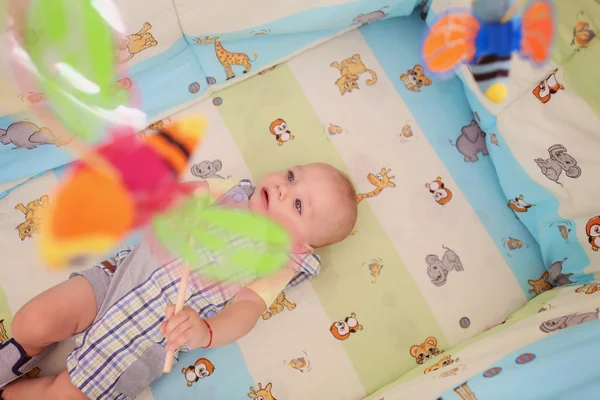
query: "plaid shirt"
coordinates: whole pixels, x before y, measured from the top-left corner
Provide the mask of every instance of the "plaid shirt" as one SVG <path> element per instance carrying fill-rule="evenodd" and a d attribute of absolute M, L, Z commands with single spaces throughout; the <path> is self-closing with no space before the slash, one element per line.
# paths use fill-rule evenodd
<path fill-rule="evenodd" d="M 72 383 L 91 399 L 103 399 L 130 400 L 127 396 L 117 391 L 115 387 L 120 376 L 153 344 L 165 345 L 166 341 L 160 330 L 160 326 L 164 320 L 167 306 L 176 302 L 182 264 L 180 259 L 155 270 L 150 276 L 112 305 L 102 317 L 96 321 L 85 331 L 75 336 L 76 347 L 67 358 L 67 368 Z M 185 304 L 198 312 L 202 318 L 206 318 L 221 310 L 240 288 L 240 284 L 228 284 L 192 279 L 187 289 Z M 319 274 L 320 258 L 314 254 L 304 255 L 292 254 L 288 266 L 298 272 L 288 284 L 287 289 Z M 131 248 L 119 252 L 116 256 L 93 267 L 102 269 L 111 276 L 123 261 L 130 255 Z M 135 254 L 128 268 L 135 268 Z"/>

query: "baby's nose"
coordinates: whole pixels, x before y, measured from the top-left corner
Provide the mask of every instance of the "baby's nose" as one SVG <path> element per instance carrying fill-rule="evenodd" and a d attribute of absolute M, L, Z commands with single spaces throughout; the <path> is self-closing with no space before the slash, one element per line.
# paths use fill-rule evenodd
<path fill-rule="evenodd" d="M 287 196 L 288 190 L 285 184 L 281 184 L 276 186 L 278 191 L 279 198 L 282 200 Z"/>

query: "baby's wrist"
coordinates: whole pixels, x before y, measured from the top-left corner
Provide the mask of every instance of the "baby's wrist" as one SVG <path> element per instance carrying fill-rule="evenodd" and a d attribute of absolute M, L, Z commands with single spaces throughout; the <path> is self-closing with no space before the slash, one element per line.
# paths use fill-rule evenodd
<path fill-rule="evenodd" d="M 208 348 L 212 345 L 213 337 L 213 332 L 211 327 L 208 321 L 204 319 L 202 319 L 203 324 L 201 325 L 204 327 L 207 339 L 205 340 L 205 344 L 200 347 L 202 348 Z"/>

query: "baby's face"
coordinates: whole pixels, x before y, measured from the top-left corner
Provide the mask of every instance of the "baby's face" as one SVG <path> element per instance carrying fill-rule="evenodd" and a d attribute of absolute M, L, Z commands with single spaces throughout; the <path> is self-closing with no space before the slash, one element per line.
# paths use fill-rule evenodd
<path fill-rule="evenodd" d="M 343 218 L 339 205 L 342 200 L 334 178 L 326 166 L 319 164 L 310 164 L 302 166 L 296 166 L 287 170 L 271 173 L 263 177 L 258 183 L 255 191 L 250 201 L 250 209 L 263 212 L 282 216 L 294 224 L 303 243 L 312 245 L 317 240 L 317 236 L 321 237 L 330 230 L 335 229 L 335 218 Z"/>

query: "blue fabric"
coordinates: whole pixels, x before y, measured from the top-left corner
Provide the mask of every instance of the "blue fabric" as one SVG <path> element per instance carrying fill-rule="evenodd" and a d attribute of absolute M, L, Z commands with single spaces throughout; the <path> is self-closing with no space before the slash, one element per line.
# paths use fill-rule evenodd
<path fill-rule="evenodd" d="M 244 51 L 252 48 L 260 54 L 252 65 L 252 73 L 288 56 L 317 41 L 330 37 L 363 21 L 359 16 L 379 11 L 386 18 L 409 15 L 423 1 L 419 0 L 360 0 L 354 2 L 312 9 L 271 22 L 266 26 L 258 26 L 238 32 L 226 32 L 222 33 L 208 32 L 202 36 L 219 36 L 226 48 L 232 51 Z M 139 108 L 152 120 L 174 108 L 190 102 L 207 93 L 211 84 L 225 82 L 225 72 L 214 56 L 214 45 L 197 45 L 194 36 L 186 36 L 183 32 L 181 38 L 172 45 L 154 56 L 131 66 L 128 77 L 141 91 L 142 103 Z M 64 165 L 76 159 L 74 154 L 52 144 L 44 144 L 30 150 L 16 147 L 12 144 L 0 145 L 0 183 L 33 176 Z M 40 128 L 46 126 L 33 111 L 10 115 L 0 116 L 0 129 L 7 129 L 11 124 L 22 121 L 34 122 Z M 252 36 L 248 39 L 249 33 L 269 30 L 269 36 Z M 234 66 L 236 77 L 242 76 L 242 68 Z M 49 105 L 40 102 L 41 108 Z M 11 189 L 1 195 L 6 195 Z"/>
<path fill-rule="evenodd" d="M 488 123 L 496 121 L 482 106 L 476 104 L 477 116 L 471 111 L 477 98 L 470 92 L 465 96 L 464 88 L 459 79 L 455 77 L 447 80 L 435 80 L 431 86 L 425 87 L 418 93 L 409 91 L 400 79 L 392 79 L 393 83 L 430 143 L 475 211 L 517 279 L 525 295 L 530 299 L 533 295 L 528 280 L 543 273 L 543 262 L 540 258 L 539 247 L 523 224 L 519 222 L 507 206 L 492 163 L 489 157 L 479 153 L 477 162 L 466 162 L 463 155 L 451 143 L 460 135 L 463 128 L 479 118 L 479 125 L 485 130 Z M 420 43 L 418 39 L 424 27 L 420 18 L 405 18 L 401 24 L 391 19 L 362 27 L 361 31 L 388 77 L 398 77 L 420 61 Z M 507 237 L 517 237 L 530 245 L 527 251 L 522 253 L 522 257 L 510 257 L 503 244 Z M 440 102 L 444 105 L 444 112 L 436 112 L 433 119 L 432 114 Z M 495 146 L 489 142 L 491 137 L 489 133 L 486 139 L 488 151 L 492 151 Z M 453 99 L 447 102 L 443 99 Z"/>
<path fill-rule="evenodd" d="M 560 331 L 515 351 L 492 364 L 455 388 L 448 390 L 439 396 L 437 400 L 455 400 L 476 399 L 480 400 L 507 399 L 548 400 L 597 399 L 600 388 L 600 373 L 596 361 L 600 355 L 600 321 L 596 320 L 577 325 Z M 470 391 L 475 397 L 462 397 Z"/>

